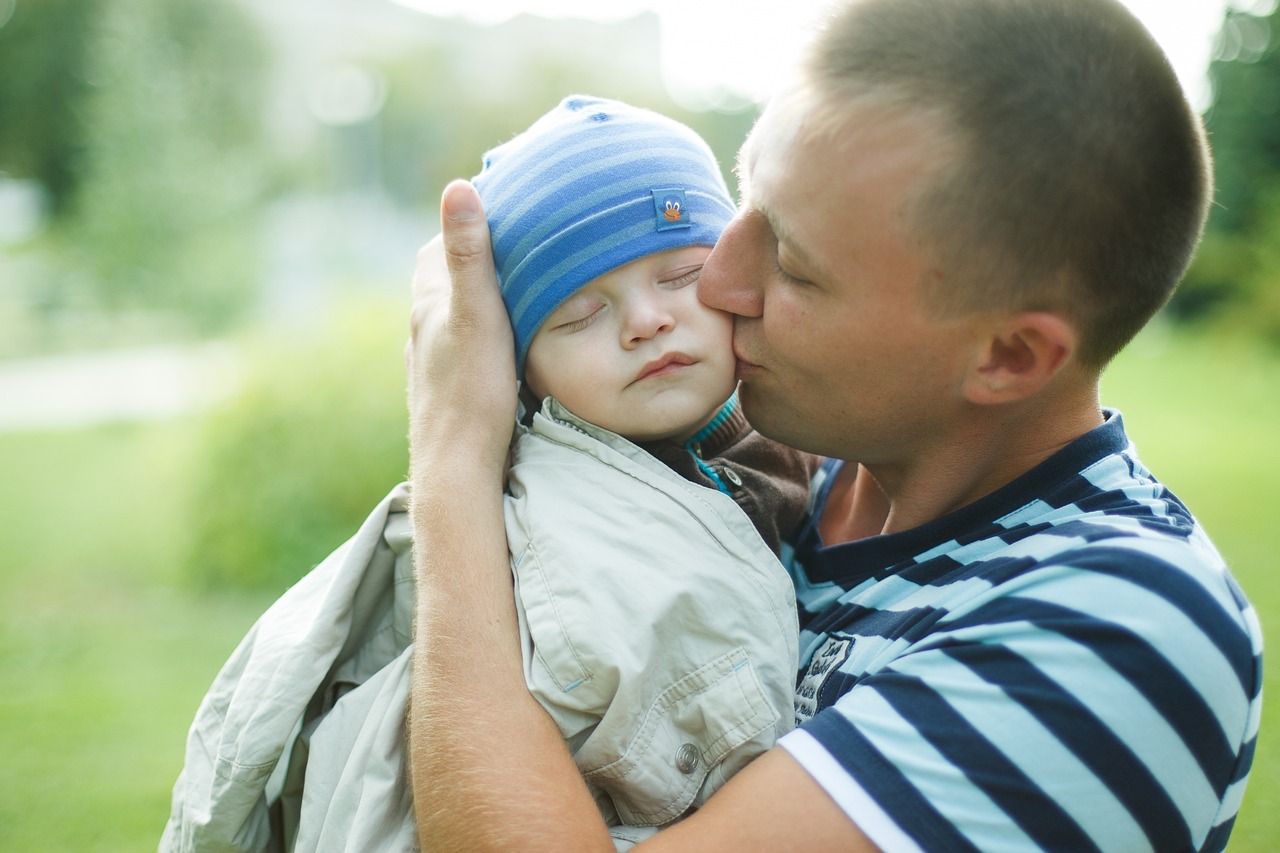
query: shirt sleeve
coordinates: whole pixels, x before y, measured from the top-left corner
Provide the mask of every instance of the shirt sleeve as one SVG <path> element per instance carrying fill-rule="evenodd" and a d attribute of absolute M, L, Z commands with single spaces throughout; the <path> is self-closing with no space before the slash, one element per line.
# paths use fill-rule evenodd
<path fill-rule="evenodd" d="M 1043 567 L 1008 566 L 1009 579 L 986 586 L 964 606 L 920 612 L 893 636 L 879 636 L 871 616 L 848 624 L 858 630 L 830 634 L 814 658 L 826 657 L 833 672 L 822 687 L 836 690 L 839 697 L 782 742 L 866 834 L 885 850 L 1221 850 L 1245 783 L 1257 729 L 1260 643 L 1249 616 L 1224 582 L 1213 589 L 1176 560 L 1117 546 L 1082 549 Z"/>

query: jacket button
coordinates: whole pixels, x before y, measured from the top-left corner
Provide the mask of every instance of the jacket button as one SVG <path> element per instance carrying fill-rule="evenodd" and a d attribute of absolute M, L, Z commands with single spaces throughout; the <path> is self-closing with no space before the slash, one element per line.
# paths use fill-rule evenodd
<path fill-rule="evenodd" d="M 686 743 L 679 747 L 675 754 L 675 766 L 682 773 L 687 775 L 692 773 L 697 769 L 700 759 L 699 751 L 695 745 L 691 743 Z"/>
<path fill-rule="evenodd" d="M 743 481 L 737 473 L 731 468 L 725 465 L 723 472 L 726 479 L 735 486 L 740 487 L 743 485 Z"/>

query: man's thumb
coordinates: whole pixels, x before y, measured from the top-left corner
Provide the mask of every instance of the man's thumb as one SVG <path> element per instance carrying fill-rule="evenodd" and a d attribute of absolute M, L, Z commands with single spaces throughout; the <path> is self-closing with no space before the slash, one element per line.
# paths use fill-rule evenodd
<path fill-rule="evenodd" d="M 449 266 L 456 285 L 458 276 L 471 276 L 489 273 L 491 254 L 490 236 L 481 201 L 474 187 L 466 180 L 454 180 L 446 187 L 442 195 L 441 222 L 444 247 Z"/>

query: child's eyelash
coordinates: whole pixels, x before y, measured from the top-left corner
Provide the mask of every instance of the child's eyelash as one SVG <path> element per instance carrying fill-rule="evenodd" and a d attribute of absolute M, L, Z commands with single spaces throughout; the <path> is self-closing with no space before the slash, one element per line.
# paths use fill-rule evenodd
<path fill-rule="evenodd" d="M 675 278 L 662 282 L 663 286 L 675 288 L 686 286 L 698 280 L 703 269 L 699 267 L 683 274 Z"/>
<path fill-rule="evenodd" d="M 589 325 L 601 309 L 598 309 L 590 314 L 579 319 L 560 325 L 558 330 L 568 333 L 575 332 Z"/>

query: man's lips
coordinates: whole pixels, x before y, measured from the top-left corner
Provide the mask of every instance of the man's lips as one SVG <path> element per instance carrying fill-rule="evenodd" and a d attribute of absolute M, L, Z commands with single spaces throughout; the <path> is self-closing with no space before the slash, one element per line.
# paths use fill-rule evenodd
<path fill-rule="evenodd" d="M 637 376 L 635 382 L 671 374 L 685 367 L 695 363 L 695 359 L 685 354 L 676 352 L 666 354 L 659 358 L 649 362 L 643 367 Z"/>
<path fill-rule="evenodd" d="M 760 370 L 760 366 L 742 355 L 741 351 L 735 342 L 733 349 L 736 363 L 736 376 L 740 379 L 747 377 Z"/>

